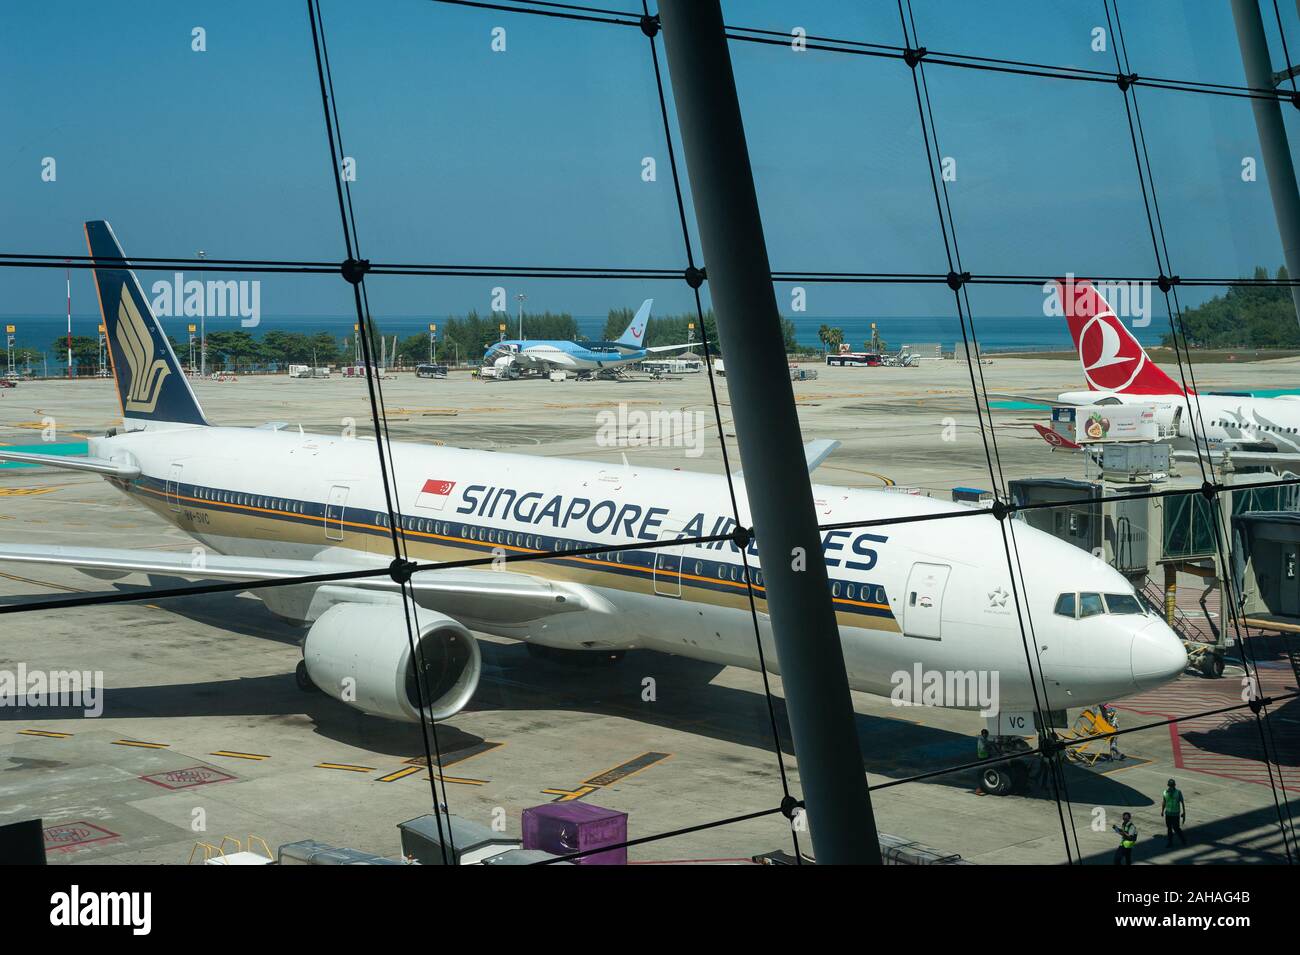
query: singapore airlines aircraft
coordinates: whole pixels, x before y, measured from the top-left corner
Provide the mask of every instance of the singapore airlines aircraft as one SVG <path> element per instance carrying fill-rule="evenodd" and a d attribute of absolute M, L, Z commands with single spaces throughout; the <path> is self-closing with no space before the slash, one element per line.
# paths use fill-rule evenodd
<path fill-rule="evenodd" d="M 554 555 L 499 571 L 485 567 L 422 571 L 411 578 L 419 642 L 430 687 L 423 716 L 441 720 L 460 710 L 475 692 L 482 663 L 471 629 L 558 650 L 616 653 L 640 647 L 753 670 L 759 666 L 738 545 L 729 541 L 636 551 L 633 543 L 727 534 L 733 527 L 724 476 L 396 443 L 391 445 L 398 530 L 411 559 L 430 562 L 549 551 Z M 276 423 L 248 429 L 209 424 L 107 222 L 93 220 L 86 229 L 125 427 L 89 441 L 89 456 L 78 459 L 0 450 L 0 459 L 101 474 L 130 501 L 148 508 L 201 543 L 203 558 L 163 551 L 0 543 L 0 561 L 71 566 L 108 579 L 138 572 L 206 579 L 256 581 L 388 567 L 392 560 L 391 527 L 373 441 L 291 431 Z M 1001 714 L 1030 712 L 1036 704 L 998 521 L 990 513 L 950 520 L 825 531 L 822 543 L 849 679 L 855 689 L 899 699 L 900 675 L 941 673 L 939 690 L 927 676 L 902 695 L 907 702 L 988 710 L 948 674 L 996 673 Z M 1161 620 L 1143 610 L 1123 576 L 1087 552 L 1019 523 L 1013 532 L 1024 570 L 1021 597 L 1049 708 L 1080 706 L 1121 697 L 1175 678 L 1187 663 L 1183 645 Z M 367 713 L 409 722 L 421 719 L 400 588 L 388 575 L 374 578 L 252 590 L 276 614 L 309 624 L 298 678 Z M 962 511 L 965 506 L 884 491 L 814 486 L 820 517 L 826 523 Z M 762 569 L 757 567 L 756 584 L 767 665 L 779 673 L 765 610 Z M 617 548 L 597 557 L 568 553 L 592 545 Z M 351 679 L 357 696 L 344 700 L 343 681 Z"/>
<path fill-rule="evenodd" d="M 653 354 L 688 348 L 686 344 L 644 348 L 643 339 L 653 302 L 648 298 L 643 303 L 622 335 L 613 342 L 578 342 L 558 340 L 504 340 L 493 344 L 485 350 L 484 365 L 494 365 L 499 370 L 575 371 L 581 374 L 606 374 L 624 365 L 643 360 Z"/>
<path fill-rule="evenodd" d="M 1171 446 L 1179 457 L 1195 456 L 1197 434 L 1216 458 L 1226 451 L 1236 464 L 1295 467 L 1300 464 L 1300 395 L 1269 398 L 1189 392 L 1158 367 L 1092 284 L 1084 280 L 1057 281 L 1056 285 L 1089 391 L 1059 394 L 1060 403 L 1080 405 L 1149 405 L 1155 409 L 1158 422 L 1172 434 Z"/>

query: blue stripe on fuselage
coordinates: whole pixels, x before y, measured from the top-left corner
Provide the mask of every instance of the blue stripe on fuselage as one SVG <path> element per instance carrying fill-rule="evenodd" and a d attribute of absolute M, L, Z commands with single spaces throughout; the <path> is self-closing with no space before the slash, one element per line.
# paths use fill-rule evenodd
<path fill-rule="evenodd" d="M 497 548 L 524 553 L 552 553 L 542 561 L 564 565 L 596 566 L 603 572 L 653 580 L 656 560 L 666 549 L 636 549 L 636 541 L 629 541 L 627 550 L 581 556 L 563 556 L 563 550 L 608 546 L 596 541 L 515 531 L 454 519 L 400 515 L 402 537 L 426 539 L 480 554 L 492 554 Z M 173 486 L 179 514 L 204 510 L 324 528 L 327 521 L 325 503 L 180 483 Z M 684 586 L 733 594 L 743 593 L 746 587 L 741 564 L 682 555 L 678 572 L 659 566 L 659 574 L 680 577 Z M 829 577 L 837 611 L 893 619 L 882 585 Z M 349 532 L 389 538 L 388 513 L 345 505 L 337 519 Z M 142 492 L 166 502 L 171 498 L 166 480 L 143 476 L 126 486 L 128 491 Z M 757 598 L 764 599 L 765 589 L 760 580 L 753 585 Z M 851 586 L 862 599 L 847 597 Z M 322 536 L 321 544 L 339 543 Z M 190 519 L 190 524 L 201 532 L 201 526 Z"/>

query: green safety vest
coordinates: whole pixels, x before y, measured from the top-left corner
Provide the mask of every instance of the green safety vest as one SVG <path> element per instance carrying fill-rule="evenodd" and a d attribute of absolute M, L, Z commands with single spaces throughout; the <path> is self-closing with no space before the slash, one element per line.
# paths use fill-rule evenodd
<path fill-rule="evenodd" d="M 1166 815 L 1176 815 L 1180 813 L 1181 793 L 1177 788 L 1170 790 L 1163 791 L 1164 811 Z"/>
<path fill-rule="evenodd" d="M 988 757 L 988 750 L 987 745 L 983 737 L 979 737 L 977 740 L 977 758 L 983 759 Z"/>
<path fill-rule="evenodd" d="M 1120 827 L 1123 833 L 1121 844 L 1122 848 L 1131 848 L 1136 844 L 1137 832 L 1135 824 L 1131 823 Z"/>

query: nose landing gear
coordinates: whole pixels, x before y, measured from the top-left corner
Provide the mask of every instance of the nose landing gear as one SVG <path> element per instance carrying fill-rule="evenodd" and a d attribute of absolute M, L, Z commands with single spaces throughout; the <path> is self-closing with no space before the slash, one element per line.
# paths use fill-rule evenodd
<path fill-rule="evenodd" d="M 1026 740 L 1018 736 L 996 736 L 989 739 L 991 755 L 995 757 L 1015 757 L 981 767 L 979 771 L 979 786 L 985 793 L 1001 796 L 1029 792 L 1031 760 L 1038 758 Z"/>

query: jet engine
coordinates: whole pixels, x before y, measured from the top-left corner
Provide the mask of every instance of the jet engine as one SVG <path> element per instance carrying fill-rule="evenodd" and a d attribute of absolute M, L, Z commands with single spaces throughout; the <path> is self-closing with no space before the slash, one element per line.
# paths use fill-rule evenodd
<path fill-rule="evenodd" d="M 313 684 L 328 695 L 370 715 L 406 722 L 420 722 L 422 698 L 424 719 L 443 720 L 462 710 L 476 691 L 482 668 L 481 656 L 476 640 L 463 625 L 447 616 L 420 611 L 414 620 L 418 627 L 416 653 L 412 655 L 405 608 L 400 604 L 340 603 L 327 610 L 311 626 L 304 645 L 304 666 Z"/>

